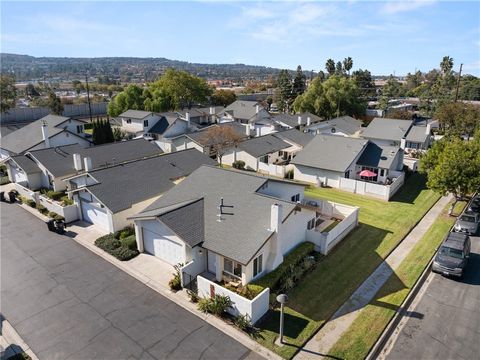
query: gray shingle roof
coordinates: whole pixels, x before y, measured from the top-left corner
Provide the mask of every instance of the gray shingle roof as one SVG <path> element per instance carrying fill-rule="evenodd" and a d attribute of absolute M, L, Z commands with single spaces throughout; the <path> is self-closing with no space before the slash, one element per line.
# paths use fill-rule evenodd
<path fill-rule="evenodd" d="M 27 174 L 32 174 L 41 172 L 41 171 L 37 164 L 31 159 L 24 155 L 19 155 L 15 156 L 12 156 L 11 159 Z"/>
<path fill-rule="evenodd" d="M 298 118 L 300 115 L 301 119 L 301 125 L 306 125 L 307 123 L 307 117 L 310 117 L 311 121 L 311 123 L 315 123 L 321 121 L 322 119 L 316 115 L 308 112 L 303 112 L 305 113 L 293 114 L 279 114 L 274 116 L 273 119 L 274 121 L 278 121 L 288 125 L 289 126 L 293 128 L 297 127 L 299 125 L 298 122 Z"/>
<path fill-rule="evenodd" d="M 267 178 L 246 173 L 206 166 L 202 166 L 183 181 L 149 206 L 136 217 L 153 216 L 156 210 L 160 214 L 164 213 L 166 208 L 172 209 L 172 205 L 186 202 L 185 209 L 192 217 L 198 209 L 188 204 L 199 204 L 193 201 L 203 197 L 204 213 L 204 238 L 203 247 L 246 265 L 264 244 L 272 234 L 270 230 L 271 206 L 275 204 L 281 204 L 283 208 L 283 222 L 294 209 L 296 204 L 262 195 L 255 191 L 269 179 Z M 218 207 L 221 198 L 224 198 L 224 204 L 234 206 L 224 211 L 234 215 L 223 214 L 221 222 L 217 221 L 218 217 Z M 185 226 L 175 221 L 169 224 L 176 233 L 179 226 Z M 201 240 L 201 236 L 194 236 L 194 243 Z"/>
<path fill-rule="evenodd" d="M 28 124 L 13 132 L 1 138 L 1 148 L 5 149 L 16 154 L 20 154 L 35 146 L 43 141 L 42 129 L 41 129 L 43 122 L 47 123 L 49 138 L 65 130 L 60 125 L 71 118 L 54 115 L 47 115 L 45 117 Z"/>
<path fill-rule="evenodd" d="M 370 142 L 366 147 L 359 159 L 358 158 L 357 164 L 359 165 L 389 169 L 393 162 L 400 149 L 399 147 L 387 146 L 380 146 L 376 144 Z"/>
<path fill-rule="evenodd" d="M 93 168 L 95 169 L 115 164 L 160 154 L 163 152 L 158 146 L 144 139 L 134 139 L 136 140 L 125 141 L 84 148 L 76 144 L 58 147 L 31 151 L 30 154 L 49 170 L 48 171 L 55 177 L 63 177 L 77 173 L 74 167 L 73 158 L 73 154 L 77 153 L 82 156 L 82 166 L 83 164 L 83 158 L 88 157 L 92 159 Z"/>
<path fill-rule="evenodd" d="M 152 114 L 152 112 L 140 110 L 132 110 L 130 109 L 119 115 L 119 117 L 131 118 L 136 119 L 143 119 L 148 116 Z"/>
<path fill-rule="evenodd" d="M 427 127 L 425 126 L 412 126 L 409 131 L 406 137 L 406 140 L 408 141 L 420 143 L 426 142 L 425 141 L 430 134 L 427 134 L 426 131 Z"/>
<path fill-rule="evenodd" d="M 238 146 L 238 148 L 246 152 L 256 158 L 290 147 L 291 145 L 277 137 L 272 134 L 266 135 L 250 139 L 240 143 Z"/>
<path fill-rule="evenodd" d="M 401 139 L 404 138 L 407 132 L 412 125 L 414 120 L 406 120 L 383 118 L 374 118 L 363 132 L 363 137 L 373 139 L 380 139 L 396 141 L 400 142 Z"/>
<path fill-rule="evenodd" d="M 231 114 L 235 119 L 249 120 L 257 116 L 256 109 L 257 103 L 260 107 L 260 111 L 266 116 L 268 116 L 268 112 L 256 101 L 247 101 L 237 100 L 225 108 L 220 112 L 222 113 L 227 112 Z"/>
<path fill-rule="evenodd" d="M 164 113 L 166 114 L 162 114 L 160 120 L 157 121 L 154 126 L 152 126 L 148 132 L 148 133 L 157 134 L 163 134 L 168 128 L 171 125 L 179 118 L 177 114 L 173 113 Z"/>
<path fill-rule="evenodd" d="M 314 137 L 314 136 L 315 135 L 302 132 L 296 129 L 291 129 L 283 131 L 272 134 L 276 137 L 290 141 L 294 143 L 303 147 L 307 145 Z"/>
<path fill-rule="evenodd" d="M 91 171 L 90 174 L 100 183 L 88 186 L 88 188 L 93 194 L 114 213 L 130 208 L 134 204 L 160 195 L 175 186 L 173 181 L 188 175 L 202 165 L 216 165 L 216 162 L 195 149 L 190 149 L 182 151 L 166 154 L 146 159 L 134 161 L 103 169 Z"/>
<path fill-rule="evenodd" d="M 315 168 L 330 170 L 340 172 L 344 172 L 361 152 L 367 144 L 369 140 L 330 135 L 316 135 L 313 140 L 309 142 L 305 148 L 299 152 L 291 162 L 293 164 L 307 166 Z"/>
<path fill-rule="evenodd" d="M 353 118 L 349 116 L 344 116 L 324 121 L 316 125 L 321 125 L 327 127 L 331 127 L 344 133 L 348 135 L 353 135 L 362 129 L 362 121 Z"/>

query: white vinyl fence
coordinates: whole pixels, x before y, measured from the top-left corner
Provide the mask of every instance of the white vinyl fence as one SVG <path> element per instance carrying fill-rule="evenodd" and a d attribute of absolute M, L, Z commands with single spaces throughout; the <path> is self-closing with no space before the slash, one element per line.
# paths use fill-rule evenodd
<path fill-rule="evenodd" d="M 387 201 L 397 192 L 404 183 L 405 174 L 402 172 L 393 180 L 392 184 L 388 185 L 379 184 L 352 179 L 340 178 L 339 188 L 342 190 L 362 195 L 366 195 L 378 198 Z"/>
<path fill-rule="evenodd" d="M 269 301 L 270 289 L 266 288 L 258 295 L 254 299 L 250 300 L 227 289 L 222 286 L 211 281 L 199 275 L 197 276 L 198 294 L 202 297 L 212 297 L 216 295 L 228 296 L 234 304 L 228 311 L 232 316 L 247 315 L 250 317 L 252 324 L 254 324 L 269 310 Z"/>

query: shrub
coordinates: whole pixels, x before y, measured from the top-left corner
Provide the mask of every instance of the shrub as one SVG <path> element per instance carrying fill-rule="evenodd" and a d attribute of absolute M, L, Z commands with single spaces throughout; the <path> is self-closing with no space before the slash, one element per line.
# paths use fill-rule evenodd
<path fill-rule="evenodd" d="M 259 279 L 253 282 L 253 285 L 257 285 L 263 288 L 269 287 L 273 292 L 279 288 L 283 288 L 283 285 L 285 285 L 285 280 L 289 275 L 291 267 L 297 267 L 308 256 L 313 253 L 314 249 L 314 244 L 309 242 L 304 242 L 299 245 L 288 254 L 284 257 L 284 261 L 273 271 L 265 275 Z"/>
<path fill-rule="evenodd" d="M 132 250 L 137 250 L 136 236 L 135 235 L 131 235 L 129 236 L 124 238 L 120 238 L 120 241 L 122 245 Z"/>
<path fill-rule="evenodd" d="M 95 240 L 95 245 L 104 250 L 108 252 L 110 252 L 121 246 L 121 245 L 120 241 L 114 238 L 112 234 L 107 234 Z"/>
<path fill-rule="evenodd" d="M 205 298 L 199 298 L 197 306 L 198 310 L 204 313 L 209 313 L 209 311 L 211 299 L 203 297 Z"/>
<path fill-rule="evenodd" d="M 241 286 L 234 290 L 232 291 L 234 291 L 240 295 L 250 300 L 254 299 L 259 293 L 263 291 L 263 287 L 256 285 L 248 284 L 245 286 Z"/>
<path fill-rule="evenodd" d="M 0 178 L 0 185 L 5 185 L 10 183 L 10 181 L 8 176 L 3 176 L 1 177 Z"/>
<path fill-rule="evenodd" d="M 54 220 L 57 221 L 63 221 L 66 219 L 62 216 L 57 214 L 56 216 L 55 214 Z"/>
<path fill-rule="evenodd" d="M 74 201 L 73 200 L 68 198 L 68 196 L 63 196 L 61 199 L 62 204 L 60 205 L 64 206 L 73 205 L 74 203 Z"/>
<path fill-rule="evenodd" d="M 241 160 L 238 160 L 232 163 L 232 167 L 236 169 L 245 170 L 245 162 Z"/>
<path fill-rule="evenodd" d="M 34 200 L 30 199 L 26 199 L 26 205 L 31 206 L 29 207 L 35 208 L 36 206 L 36 204 Z"/>
<path fill-rule="evenodd" d="M 41 194 L 47 197 L 52 200 L 58 201 L 62 199 L 65 196 L 65 192 L 61 191 L 55 191 L 50 189 L 42 188 L 41 187 L 40 192 Z"/>
<path fill-rule="evenodd" d="M 49 213 L 48 211 L 48 216 L 53 219 L 57 216 L 58 216 L 58 214 L 52 211 L 50 211 Z"/>
<path fill-rule="evenodd" d="M 48 209 L 44 206 L 40 204 L 38 204 L 37 203 L 36 208 L 41 214 L 46 214 L 48 213 Z"/>
<path fill-rule="evenodd" d="M 119 239 L 123 239 L 129 237 L 133 235 L 135 235 L 135 231 L 134 227 L 130 225 L 121 230 L 119 235 Z"/>
<path fill-rule="evenodd" d="M 196 303 L 199 301 L 198 291 L 194 290 L 189 290 L 189 289 L 186 291 L 189 297 L 191 302 Z"/>
<path fill-rule="evenodd" d="M 174 277 L 168 282 L 169 286 L 172 291 L 177 291 L 182 289 L 181 283 L 181 279 L 180 274 L 176 273 L 174 273 Z"/>
<path fill-rule="evenodd" d="M 233 305 L 233 303 L 230 298 L 230 297 L 216 294 L 213 298 L 201 298 L 198 303 L 198 309 L 205 313 L 209 313 L 213 314 L 217 316 L 223 316 L 226 311 L 229 308 Z"/>
<path fill-rule="evenodd" d="M 26 203 L 28 200 L 27 198 L 23 196 L 19 196 L 18 199 L 21 203 L 26 204 Z"/>
<path fill-rule="evenodd" d="M 115 249 L 110 252 L 109 253 L 114 256 L 118 259 L 122 261 L 126 261 L 131 259 L 138 255 L 139 253 L 137 249 L 133 250 L 123 245 L 121 245 L 121 246 Z"/>
<path fill-rule="evenodd" d="M 248 331 L 251 327 L 252 329 L 252 325 L 250 316 L 247 314 L 244 315 L 240 314 L 235 318 L 234 323 L 239 329 L 243 331 Z"/>

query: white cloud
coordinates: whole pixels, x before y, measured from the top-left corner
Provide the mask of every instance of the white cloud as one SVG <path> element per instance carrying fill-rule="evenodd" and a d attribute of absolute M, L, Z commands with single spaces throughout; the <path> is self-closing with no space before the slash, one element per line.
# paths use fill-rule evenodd
<path fill-rule="evenodd" d="M 392 0 L 394 1 L 389 1 L 385 3 L 381 9 L 381 12 L 385 14 L 396 14 L 398 13 L 412 11 L 422 7 L 434 4 L 436 0 L 418 0 L 404 1 Z"/>

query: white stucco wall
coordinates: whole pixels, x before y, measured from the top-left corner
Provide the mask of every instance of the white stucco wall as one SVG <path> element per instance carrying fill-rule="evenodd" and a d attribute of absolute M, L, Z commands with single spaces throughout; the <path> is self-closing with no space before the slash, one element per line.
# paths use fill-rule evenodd
<path fill-rule="evenodd" d="M 316 186 L 319 186 L 322 181 L 325 186 L 328 186 L 338 188 L 339 186 L 340 178 L 344 176 L 344 173 L 329 171 L 330 170 L 318 169 L 309 167 L 301 165 L 294 165 L 294 179 L 297 180 L 311 183 Z"/>
<path fill-rule="evenodd" d="M 149 199 L 133 204 L 133 206 L 129 208 L 119 212 L 112 215 L 113 225 L 113 231 L 117 231 L 122 229 L 128 225 L 132 225 L 134 221 L 126 219 L 137 214 L 148 206 L 161 196 L 156 196 Z"/>
<path fill-rule="evenodd" d="M 259 193 L 274 197 L 288 201 L 292 201 L 291 198 L 298 193 L 300 197 L 299 201 L 303 201 L 305 187 L 304 185 L 287 183 L 276 181 L 268 180 L 266 184 L 259 189 L 258 192 Z"/>
<path fill-rule="evenodd" d="M 177 119 L 164 133 L 162 136 L 165 138 L 170 138 L 178 136 L 187 132 L 188 127 L 186 121 L 180 120 Z"/>
<path fill-rule="evenodd" d="M 222 162 L 223 164 L 232 165 L 234 161 L 238 161 L 240 160 L 245 162 L 245 168 L 250 168 L 256 171 L 258 170 L 258 162 L 257 158 L 254 157 L 244 151 L 240 149 L 231 149 L 226 152 L 222 158 Z"/>

